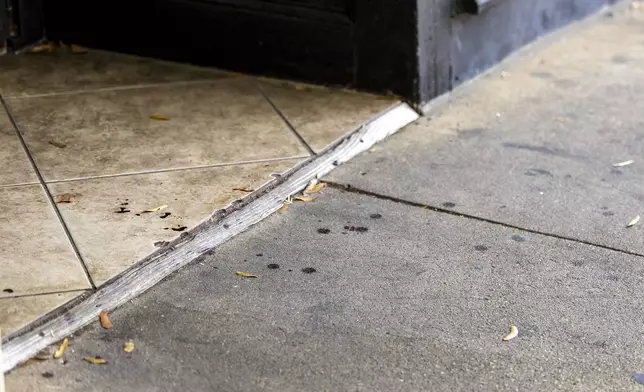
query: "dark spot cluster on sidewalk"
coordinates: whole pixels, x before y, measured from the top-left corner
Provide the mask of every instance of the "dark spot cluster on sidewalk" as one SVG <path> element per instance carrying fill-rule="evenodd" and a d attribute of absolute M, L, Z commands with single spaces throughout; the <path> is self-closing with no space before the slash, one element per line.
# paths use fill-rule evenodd
<path fill-rule="evenodd" d="M 517 242 L 524 242 L 525 240 L 525 238 L 519 235 L 515 235 L 517 234 L 511 236 L 511 239 Z"/>
<path fill-rule="evenodd" d="M 130 210 L 125 207 L 119 207 L 119 210 L 115 211 L 115 213 L 119 213 L 120 214 L 130 212 Z"/>
<path fill-rule="evenodd" d="M 442 205 L 444 208 L 453 208 L 457 205 L 455 203 L 451 202 L 446 202 L 442 203 Z"/>
<path fill-rule="evenodd" d="M 478 251 L 482 251 L 483 252 L 488 250 L 488 247 L 484 245 L 477 245 L 473 248 Z"/>
<path fill-rule="evenodd" d="M 301 270 L 301 271 L 306 274 L 309 274 L 317 272 L 318 271 L 314 268 L 310 267 L 306 267 Z"/>
<path fill-rule="evenodd" d="M 381 219 L 382 217 L 382 215 L 378 213 L 373 213 L 375 214 L 371 214 L 370 217 L 372 219 Z"/>
<path fill-rule="evenodd" d="M 14 291 L 14 290 L 10 288 L 6 288 L 2 290 L 3 292 L 8 293 L 13 293 Z"/>
<path fill-rule="evenodd" d="M 271 263 L 272 264 L 268 264 L 267 267 L 269 269 L 278 269 L 280 268 L 279 264 Z"/>
<path fill-rule="evenodd" d="M 318 233 L 323 234 L 328 234 L 332 231 L 330 229 L 326 228 L 318 228 L 317 231 Z"/>

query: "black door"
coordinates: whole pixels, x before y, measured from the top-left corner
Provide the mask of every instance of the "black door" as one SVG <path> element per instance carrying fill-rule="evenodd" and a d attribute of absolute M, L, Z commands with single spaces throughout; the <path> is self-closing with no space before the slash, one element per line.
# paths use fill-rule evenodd
<path fill-rule="evenodd" d="M 41 0 L 0 0 L 0 54 L 10 53 L 14 53 L 44 39 L 44 29 L 43 12 Z"/>

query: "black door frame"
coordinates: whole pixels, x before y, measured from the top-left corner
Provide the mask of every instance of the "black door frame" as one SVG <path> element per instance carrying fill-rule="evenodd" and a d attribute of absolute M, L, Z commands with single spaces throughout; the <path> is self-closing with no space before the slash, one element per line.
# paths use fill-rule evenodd
<path fill-rule="evenodd" d="M 19 28 L 7 37 L 6 22 L 0 26 L 0 45 L 4 35 L 10 51 L 16 51 L 41 39 L 46 31 L 51 40 L 143 56 L 216 67 L 234 71 L 292 79 L 321 84 L 339 85 L 378 93 L 393 93 L 418 107 L 487 69 L 515 50 L 541 35 L 587 15 L 616 0 L 346 0 L 267 0 L 121 0 L 101 1 L 75 0 L 0 0 L 13 8 L 9 18 Z"/>
<path fill-rule="evenodd" d="M 15 53 L 31 45 L 41 41 L 45 38 L 45 30 L 43 8 L 42 0 L 0 0 L 0 51 L 7 53 Z"/>

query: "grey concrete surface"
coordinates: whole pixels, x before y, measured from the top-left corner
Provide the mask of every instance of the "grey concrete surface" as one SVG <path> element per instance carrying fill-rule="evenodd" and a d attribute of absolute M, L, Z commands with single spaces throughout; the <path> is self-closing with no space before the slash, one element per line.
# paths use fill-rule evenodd
<path fill-rule="evenodd" d="M 644 271 L 644 260 L 640 257 L 357 194 L 329 189 L 316 202 L 294 204 L 284 215 L 274 215 L 209 256 L 185 268 L 112 315 L 113 328 L 105 331 L 97 322 L 72 338 L 63 364 L 53 360 L 30 364 L 7 375 L 8 391 L 195 391 L 448 390 L 579 390 L 640 390 L 631 373 L 644 370 L 644 359 L 640 352 L 644 318 L 641 288 Z M 109 362 L 105 365 L 92 365 L 81 360 L 84 355 L 100 355 Z M 501 340 L 513 323 L 519 327 L 519 337 L 507 343 Z M 132 338 L 137 348 L 130 355 L 122 351 L 122 344 Z M 239 270 L 259 275 L 258 279 L 243 279 L 234 274 Z M 303 268 L 315 268 L 315 273 L 303 273 Z M 280 264 L 278 269 L 268 269 L 267 264 Z M 330 229 L 327 235 L 317 229 Z"/>
<path fill-rule="evenodd" d="M 358 157 L 331 174 L 331 180 L 373 192 L 427 204 L 535 230 L 583 240 L 644 254 L 644 226 L 625 227 L 635 216 L 644 214 L 644 75 L 644 10 L 627 7 L 564 32 L 544 48 L 535 48 L 500 66 L 495 72 L 455 92 L 447 103 L 430 112 L 428 117 L 388 140 L 373 153 Z M 615 167 L 611 164 L 634 159 L 631 166 Z"/>

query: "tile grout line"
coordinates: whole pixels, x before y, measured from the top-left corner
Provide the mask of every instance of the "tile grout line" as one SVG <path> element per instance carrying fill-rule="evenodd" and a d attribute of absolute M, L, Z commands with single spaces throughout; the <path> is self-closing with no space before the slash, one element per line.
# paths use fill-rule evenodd
<path fill-rule="evenodd" d="M 280 161 L 296 159 L 305 159 L 309 157 L 308 155 L 301 155 L 297 156 L 293 156 L 244 161 L 212 164 L 195 166 L 164 169 L 149 170 L 145 171 L 110 174 L 93 176 L 69 178 L 65 179 L 46 181 L 47 184 L 51 184 L 71 182 L 99 179 L 123 177 L 141 175 L 161 173 L 184 171 L 214 168 L 228 167 L 242 165 L 246 165 L 262 163 L 280 162 Z"/>
<path fill-rule="evenodd" d="M 104 92 L 123 91 L 141 89 L 178 86 L 188 86 L 194 84 L 217 82 L 223 80 L 228 80 L 232 78 L 240 78 L 237 76 L 224 76 L 217 78 L 178 81 L 170 82 L 163 82 L 144 84 L 136 84 L 120 86 L 105 87 L 93 89 L 81 90 L 76 90 L 60 92 L 43 93 L 20 96 L 6 96 L 4 100 L 17 100 L 41 98 L 64 96 L 82 94 L 100 93 Z"/>
<path fill-rule="evenodd" d="M 79 292 L 79 293 L 86 292 L 91 290 L 90 288 L 87 288 L 83 289 L 74 289 L 57 291 L 37 293 L 31 294 L 24 294 L 12 296 L 0 297 L 0 302 L 4 300 L 10 300 L 19 298 L 36 297 L 48 295 L 61 294 Z"/>
<path fill-rule="evenodd" d="M 27 183 L 22 183 L 8 184 L 0 185 L 0 189 L 11 188 L 25 187 L 29 186 L 40 185 L 40 183 L 38 182 L 29 182 Z"/>
<path fill-rule="evenodd" d="M 428 210 L 439 213 L 465 218 L 509 228 L 543 236 L 577 243 L 638 257 L 644 257 L 644 254 L 613 247 L 571 237 L 541 231 L 527 228 L 487 218 L 437 207 L 422 203 L 407 200 L 393 196 L 389 196 L 355 187 L 350 185 L 331 181 L 324 181 L 331 188 L 347 192 L 366 196 Z"/>
<path fill-rule="evenodd" d="M 16 121 L 12 114 L 8 105 L 0 93 L 0 103 L 4 109 L 25 152 L 29 160 L 41 186 L 45 193 L 50 205 L 53 209 L 59 221 L 72 249 L 81 265 L 92 288 L 95 290 L 96 286 L 73 238 L 69 229 L 65 223 L 61 213 L 56 204 L 52 194 L 39 169 L 31 153 Z"/>
<path fill-rule="evenodd" d="M 6 372 L 28 359 L 41 349 L 60 340 L 96 319 L 101 311 L 109 312 L 143 293 L 176 271 L 265 219 L 283 207 L 285 200 L 333 170 L 339 165 L 349 160 L 417 119 L 419 115 L 403 102 L 384 112 L 321 154 L 310 157 L 284 175 L 270 181 L 254 192 L 240 200 L 230 203 L 226 208 L 215 211 L 210 217 L 194 228 L 181 234 L 166 247 L 149 255 L 115 277 L 104 283 L 96 291 L 88 291 L 74 300 L 42 317 L 37 324 L 32 324 L 4 338 L 3 355 L 0 359 L 0 372 Z"/>
<path fill-rule="evenodd" d="M 290 131 L 298 140 L 303 147 L 308 151 L 311 156 L 315 156 L 317 154 L 306 141 L 297 131 L 295 128 L 281 111 L 277 107 L 257 82 L 256 87 L 264 98 L 272 108 L 274 111 L 282 120 L 286 125 Z"/>

